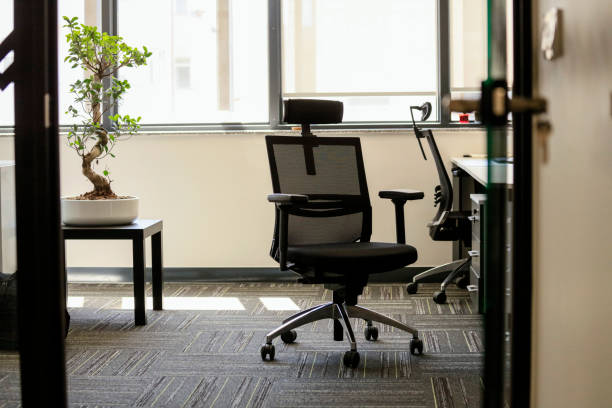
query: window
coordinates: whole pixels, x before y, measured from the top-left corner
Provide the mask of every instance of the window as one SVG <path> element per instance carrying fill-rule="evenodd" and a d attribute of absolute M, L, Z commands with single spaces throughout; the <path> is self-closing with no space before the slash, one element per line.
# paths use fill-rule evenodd
<path fill-rule="evenodd" d="M 84 71 L 72 68 L 70 63 L 64 62 L 64 58 L 68 55 L 69 46 L 66 39 L 67 29 L 63 28 L 64 24 L 63 16 L 71 17 L 78 17 L 80 23 L 100 28 L 97 8 L 95 2 L 84 2 L 81 0 L 59 0 L 58 5 L 58 68 L 59 78 L 58 82 L 59 116 L 59 123 L 62 125 L 69 125 L 73 124 L 75 120 L 71 114 L 66 114 L 68 107 L 72 106 L 81 112 L 86 108 L 82 106 L 74 105 L 74 95 L 70 93 L 70 85 L 77 80 L 86 78 L 89 75 Z"/>
<path fill-rule="evenodd" d="M 453 99 L 480 99 L 480 91 L 481 81 L 487 78 L 487 0 L 452 0 L 450 3 L 450 90 Z M 508 67 L 507 78 L 510 89 L 513 75 L 512 70 L 512 0 L 507 0 L 507 21 L 506 25 L 508 33 L 507 54 Z M 451 122 L 459 121 L 459 113 L 451 113 Z M 469 113 L 469 121 L 473 123 L 476 119 L 473 113 Z"/>
<path fill-rule="evenodd" d="M 153 53 L 146 66 L 120 69 L 118 77 L 129 80 L 132 86 L 118 108 L 119 113 L 142 117 L 141 124 L 152 129 L 207 129 L 288 127 L 280 121 L 283 100 L 289 98 L 315 98 L 341 100 L 345 104 L 344 127 L 403 127 L 410 125 L 409 106 L 431 101 L 433 112 L 429 119 L 431 126 L 458 126 L 459 114 L 451 114 L 441 107 L 442 96 L 449 94 L 454 98 L 480 98 L 480 81 L 487 77 L 487 0 L 158 0 L 142 14 L 142 0 L 59 0 L 60 124 L 71 125 L 74 119 L 64 113 L 73 100 L 68 85 L 87 75 L 63 62 L 68 50 L 61 16 L 76 16 L 85 24 L 111 28 L 111 34 L 120 35 L 130 46 L 147 46 Z M 13 124 L 13 98 L 11 85 L 0 96 L 0 127 Z M 0 37 L 11 31 L 12 1 L 0 3 Z M 512 1 L 508 0 L 508 33 L 511 40 L 512 20 Z M 12 58 L 11 54 L 0 63 L 0 72 L 8 67 Z M 508 61 L 511 68 L 512 44 L 508 41 Z M 475 123 L 475 116 L 470 112 L 469 123 Z M 508 75 L 510 87 L 512 75 L 510 68 Z"/>
<path fill-rule="evenodd" d="M 143 2 L 139 0 L 118 0 L 118 33 L 129 45 L 141 48 L 144 44 L 153 54 L 147 65 L 136 69 L 124 68 L 118 75 L 130 81 L 132 87 L 125 96 L 119 109 L 120 113 L 142 116 L 142 124 L 197 124 L 234 122 L 251 123 L 268 123 L 268 52 L 267 0 L 157 0 L 154 7 L 148 7 L 146 17 L 142 13 Z"/>
<path fill-rule="evenodd" d="M 73 120 L 72 116 L 64 113 L 72 102 L 74 97 L 69 93 L 70 84 L 80 77 L 84 77 L 85 73 L 72 68 L 62 60 L 68 55 L 68 45 L 65 38 L 66 32 L 62 27 L 64 23 L 62 16 L 77 16 L 81 22 L 91 25 L 97 25 L 97 4 L 80 0 L 60 0 L 58 14 L 58 50 L 59 80 L 58 84 L 59 110 L 60 124 L 70 124 Z M 4 91 L 0 92 L 0 126 L 12 126 L 14 122 L 14 101 L 13 84 L 10 84 Z M 13 1 L 1 1 L 0 6 L 0 39 L 4 39 L 13 29 Z M 0 62 L 0 73 L 11 65 L 13 58 L 12 52 Z M 83 107 L 74 106 L 79 109 Z M 85 4 L 87 6 L 87 16 Z"/>
<path fill-rule="evenodd" d="M 178 89 L 187 89 L 191 88 L 191 77 L 190 58 L 177 58 L 175 62 L 175 76 L 176 80 L 175 87 Z"/>
<path fill-rule="evenodd" d="M 350 0 L 282 0 L 282 32 L 283 98 L 329 98 L 344 101 L 344 121 L 409 121 L 409 106 L 430 101 L 435 108 L 431 120 L 437 120 L 438 91 L 437 48 L 437 2 L 433 0 Z"/>

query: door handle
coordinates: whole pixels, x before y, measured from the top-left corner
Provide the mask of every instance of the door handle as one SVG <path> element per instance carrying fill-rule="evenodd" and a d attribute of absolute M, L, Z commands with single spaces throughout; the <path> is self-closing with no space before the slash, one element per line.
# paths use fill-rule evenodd
<path fill-rule="evenodd" d="M 447 95 L 443 101 L 444 105 L 452 112 L 471 112 L 475 111 L 479 112 L 482 119 L 482 123 L 487 126 L 500 126 L 506 124 L 508 113 L 527 113 L 538 114 L 546 112 L 547 108 L 547 100 L 540 97 L 527 98 L 522 96 L 508 97 L 508 88 L 506 80 L 486 80 L 481 83 L 481 100 L 463 100 L 461 99 L 453 100 Z"/>
<path fill-rule="evenodd" d="M 546 112 L 547 108 L 547 100 L 543 98 L 526 98 L 518 96 L 507 100 L 506 104 L 508 112 L 519 113 L 530 113 L 537 114 Z M 480 111 L 481 100 L 467 100 L 458 99 L 448 101 L 448 107 L 451 112 L 465 112 Z M 495 111 L 502 115 L 506 112 L 506 110 L 499 110 L 504 102 L 500 98 L 506 95 L 498 92 L 494 98 L 496 107 Z"/>
<path fill-rule="evenodd" d="M 469 250 L 468 253 L 469 256 L 472 257 L 479 257 L 479 251 L 477 250 Z"/>

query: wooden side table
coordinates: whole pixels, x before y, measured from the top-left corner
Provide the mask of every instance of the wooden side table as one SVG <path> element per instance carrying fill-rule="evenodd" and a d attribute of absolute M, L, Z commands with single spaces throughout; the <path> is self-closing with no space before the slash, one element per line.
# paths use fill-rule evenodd
<path fill-rule="evenodd" d="M 163 271 L 162 256 L 162 231 L 163 225 L 162 220 L 149 220 L 139 219 L 132 224 L 119 226 L 96 226 L 76 227 L 63 225 L 62 228 L 64 240 L 112 240 L 127 239 L 132 240 L 133 256 L 133 273 L 135 317 L 135 325 L 146 325 L 145 302 L 145 239 L 151 235 L 152 253 L 152 274 L 153 310 L 162 310 Z"/>

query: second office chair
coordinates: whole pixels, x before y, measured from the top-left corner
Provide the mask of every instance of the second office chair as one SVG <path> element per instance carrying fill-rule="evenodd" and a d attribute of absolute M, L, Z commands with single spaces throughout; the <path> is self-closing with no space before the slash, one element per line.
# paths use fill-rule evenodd
<path fill-rule="evenodd" d="M 469 247 L 471 243 L 469 220 L 470 213 L 462 211 L 453 211 L 453 189 L 431 129 L 423 130 L 416 125 L 412 111 L 417 110 L 422 112 L 422 121 L 426 120 L 431 113 L 431 103 L 426 103 L 421 106 L 411 106 L 411 113 L 414 132 L 417 138 L 423 157 L 427 159 L 420 140 L 426 138 L 436 166 L 440 184 L 435 187 L 434 194 L 434 204 L 438 209 L 432 221 L 427 224 L 430 237 L 435 241 L 453 241 L 462 240 L 465 247 Z M 440 287 L 440 291 L 433 292 L 433 300 L 437 303 L 441 304 L 446 302 L 446 288 L 455 278 L 457 286 L 464 289 L 469 284 L 469 279 L 466 275 L 471 258 L 469 256 L 465 258 L 431 268 L 415 276 L 412 282 L 407 285 L 407 292 L 414 295 L 418 289 L 418 281 L 429 276 L 449 272 Z M 398 239 L 404 235 L 403 203 L 396 203 L 396 223 L 398 230 Z M 388 198 L 381 193 L 381 197 Z"/>

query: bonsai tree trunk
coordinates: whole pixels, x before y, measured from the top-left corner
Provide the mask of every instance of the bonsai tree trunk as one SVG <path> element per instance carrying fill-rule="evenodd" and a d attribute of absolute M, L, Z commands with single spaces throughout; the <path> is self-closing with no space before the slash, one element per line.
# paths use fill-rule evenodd
<path fill-rule="evenodd" d="M 108 141 L 108 137 L 105 130 L 97 130 L 98 141 L 88 154 L 84 155 L 82 158 L 82 172 L 90 181 L 94 185 L 94 190 L 84 194 L 85 198 L 91 199 L 96 197 L 101 198 L 116 198 L 116 194 L 112 191 L 109 180 L 95 172 L 92 168 L 92 163 L 102 154 L 104 147 Z"/>
<path fill-rule="evenodd" d="M 86 154 L 82 156 L 82 174 L 87 177 L 94 186 L 93 190 L 82 195 L 82 197 L 87 199 L 104 198 L 117 198 L 116 194 L 112 190 L 110 184 L 110 180 L 98 174 L 93 170 L 92 165 L 95 160 L 102 155 L 109 140 L 106 130 L 101 127 L 96 131 L 97 138 L 97 142 L 91 150 Z M 100 102 L 91 105 L 93 115 L 94 123 L 100 124 L 102 118 Z M 101 83 L 101 79 L 98 75 L 94 75 L 94 81 Z"/>

